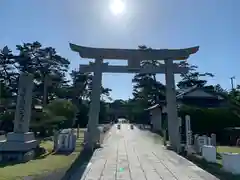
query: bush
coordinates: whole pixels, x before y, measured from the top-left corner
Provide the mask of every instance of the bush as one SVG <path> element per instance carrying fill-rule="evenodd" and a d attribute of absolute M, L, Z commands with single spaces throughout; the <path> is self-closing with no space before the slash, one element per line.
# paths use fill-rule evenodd
<path fill-rule="evenodd" d="M 31 123 L 31 128 L 35 131 L 39 131 L 40 133 L 39 137 L 44 137 L 52 135 L 53 131 L 53 129 L 70 128 L 72 127 L 73 123 L 77 110 L 77 109 L 71 102 L 67 100 L 57 99 L 48 104 L 43 110 L 39 116 L 39 120 L 36 121 Z"/>
<path fill-rule="evenodd" d="M 76 106 L 73 105 L 71 101 L 60 99 L 56 99 L 58 100 L 55 100 L 48 104 L 46 108 L 45 109 L 46 112 L 50 112 L 52 114 L 56 116 L 60 116 L 64 117 L 68 120 L 73 120 L 75 117 L 77 110 Z"/>

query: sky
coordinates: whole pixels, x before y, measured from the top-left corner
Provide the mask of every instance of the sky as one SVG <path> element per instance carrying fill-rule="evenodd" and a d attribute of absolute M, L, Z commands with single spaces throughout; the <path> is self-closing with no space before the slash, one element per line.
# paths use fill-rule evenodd
<path fill-rule="evenodd" d="M 200 72 L 208 72 L 213 73 L 216 77 L 208 79 L 209 84 L 221 84 L 223 88 L 231 89 L 230 77 L 235 76 L 234 85 L 240 84 L 240 13 L 239 9 L 240 5 L 240 0 L 128 0 L 122 0 L 125 7 L 123 12 L 117 15 L 111 11 L 109 7 L 113 0 L 43 0 L 39 1 L 33 0 L 0 0 L 0 49 L 7 45 L 14 52 L 18 43 L 38 41 L 44 46 L 51 46 L 55 48 L 60 55 L 70 60 L 71 64 L 70 69 L 78 69 L 79 64 L 87 64 L 89 60 L 80 58 L 78 54 L 70 50 L 69 42 L 84 46 L 107 48 L 132 48 L 134 49 L 143 44 L 149 47 L 158 49 L 185 48 L 195 46 L 200 46 L 199 52 L 191 56 L 187 61 L 191 64 L 197 65 Z M 133 74 L 103 74 L 103 86 L 112 89 L 111 95 L 113 99 L 127 99 L 132 96 L 132 82 Z M 127 61 L 111 61 L 111 64 L 125 65 Z M 165 80 L 164 75 L 157 75 L 158 80 L 165 84 Z M 179 76 L 175 76 L 176 82 L 179 80 Z"/>

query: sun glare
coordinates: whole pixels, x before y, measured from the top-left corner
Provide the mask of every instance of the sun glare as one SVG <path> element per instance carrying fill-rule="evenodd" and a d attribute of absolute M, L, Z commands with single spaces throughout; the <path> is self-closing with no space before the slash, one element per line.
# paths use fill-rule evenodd
<path fill-rule="evenodd" d="M 111 5 L 110 3 L 110 8 L 111 12 L 115 15 L 119 15 L 123 13 L 125 8 L 125 5 L 123 1 L 121 0 L 112 0 Z"/>

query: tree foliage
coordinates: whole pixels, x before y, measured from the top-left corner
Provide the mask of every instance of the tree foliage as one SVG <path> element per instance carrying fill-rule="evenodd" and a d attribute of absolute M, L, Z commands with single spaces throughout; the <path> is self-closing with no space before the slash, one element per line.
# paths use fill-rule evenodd
<path fill-rule="evenodd" d="M 177 88 L 183 89 L 195 86 L 198 87 L 204 87 L 206 85 L 207 81 L 206 79 L 201 79 L 204 78 L 213 77 L 215 76 L 211 73 L 201 73 L 197 71 L 197 69 L 198 67 L 194 65 L 190 65 L 187 63 L 183 63 L 189 68 L 189 72 L 187 73 L 181 74 L 181 81 L 179 81 L 177 85 L 179 87 Z"/>
<path fill-rule="evenodd" d="M 16 105 L 18 85 L 18 81 L 20 73 L 30 73 L 34 75 L 33 103 L 32 108 L 31 127 L 37 130 L 42 131 L 41 127 L 53 128 L 60 123 L 63 126 L 68 127 L 72 126 L 73 120 L 77 118 L 80 124 L 86 125 L 87 118 L 87 114 L 91 92 L 92 77 L 92 73 L 82 73 L 78 71 L 72 71 L 69 75 L 69 69 L 70 61 L 67 59 L 59 55 L 53 47 L 43 47 L 41 43 L 36 41 L 31 43 L 24 43 L 16 46 L 16 51 L 15 55 L 7 46 L 0 50 L 0 125 L 0 129 L 8 131 L 13 131 L 13 126 L 14 114 Z M 102 96 L 109 98 L 111 89 L 102 87 Z M 102 106 L 106 105 L 101 105 L 102 110 L 106 110 Z M 68 76 L 70 75 L 71 79 Z"/>
<path fill-rule="evenodd" d="M 152 73 L 145 74 L 137 73 L 132 80 L 133 84 L 133 95 L 135 100 L 138 100 L 143 102 L 144 100 L 146 105 L 150 105 L 156 103 L 160 100 L 164 100 L 165 98 L 165 86 L 160 82 L 156 80 L 156 74 Z M 156 67 L 160 65 L 161 63 L 160 61 L 154 60 L 148 61 L 144 60 L 140 62 L 142 67 L 149 66 L 154 66 Z M 148 51 L 152 49 L 144 45 L 139 46 L 139 50 Z"/>

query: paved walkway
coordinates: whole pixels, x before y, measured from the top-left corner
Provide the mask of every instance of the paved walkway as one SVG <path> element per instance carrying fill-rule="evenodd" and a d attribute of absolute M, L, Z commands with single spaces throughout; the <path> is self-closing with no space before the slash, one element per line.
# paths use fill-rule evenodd
<path fill-rule="evenodd" d="M 217 180 L 217 178 L 203 170 L 187 160 L 171 151 L 165 149 L 156 136 L 148 131 L 142 131 L 135 127 L 132 131 L 128 125 L 124 123 L 119 131 L 114 124 L 113 126 L 105 140 L 103 148 L 96 151 L 93 156 L 82 177 L 81 180 Z M 80 177 L 76 177 L 71 180 L 80 180 Z"/>

